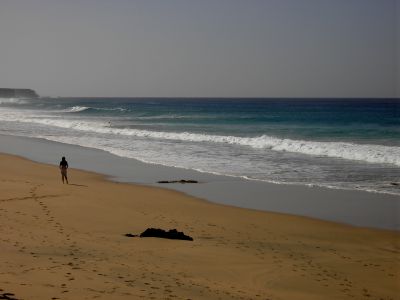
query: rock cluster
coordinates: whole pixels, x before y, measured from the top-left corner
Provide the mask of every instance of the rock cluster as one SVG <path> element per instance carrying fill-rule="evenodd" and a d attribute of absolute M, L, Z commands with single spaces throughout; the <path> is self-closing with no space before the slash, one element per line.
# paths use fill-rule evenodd
<path fill-rule="evenodd" d="M 193 238 L 184 234 L 183 232 L 180 232 L 175 229 L 172 229 L 168 231 L 162 230 L 164 229 L 152 228 L 147 228 L 146 230 L 139 235 L 141 238 L 146 237 L 154 237 L 170 239 L 184 240 L 193 241 Z M 137 237 L 137 235 L 136 235 L 129 233 L 124 236 L 131 237 Z"/>
<path fill-rule="evenodd" d="M 17 300 L 19 299 L 13 297 L 16 296 L 12 293 L 0 293 L 0 299 L 11 300 Z"/>
<path fill-rule="evenodd" d="M 193 238 L 184 234 L 183 232 L 180 232 L 175 229 L 172 229 L 168 231 L 161 229 L 151 228 L 149 228 L 140 234 L 140 237 L 157 237 L 162 238 L 173 239 L 186 240 L 193 241 Z"/>
<path fill-rule="evenodd" d="M 158 181 L 158 183 L 183 183 L 181 184 L 188 183 L 198 183 L 198 181 L 194 180 L 186 180 L 182 179 L 180 180 L 164 181 Z"/>

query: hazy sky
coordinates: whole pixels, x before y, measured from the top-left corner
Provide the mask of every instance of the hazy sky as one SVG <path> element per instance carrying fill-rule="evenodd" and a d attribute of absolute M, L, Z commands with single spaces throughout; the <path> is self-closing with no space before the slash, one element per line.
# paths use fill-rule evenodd
<path fill-rule="evenodd" d="M 400 96 L 400 0 L 141 0 L 0 0 L 0 87 L 24 87 L 36 89 L 41 95 L 62 96 L 200 97 L 389 97 Z"/>

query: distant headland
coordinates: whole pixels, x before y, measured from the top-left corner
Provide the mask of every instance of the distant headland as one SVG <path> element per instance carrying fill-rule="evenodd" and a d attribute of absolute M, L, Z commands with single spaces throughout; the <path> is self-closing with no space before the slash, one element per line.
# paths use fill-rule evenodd
<path fill-rule="evenodd" d="M 0 98 L 37 98 L 39 97 L 37 93 L 34 90 L 30 89 L 23 89 L 5 88 L 0 88 Z"/>

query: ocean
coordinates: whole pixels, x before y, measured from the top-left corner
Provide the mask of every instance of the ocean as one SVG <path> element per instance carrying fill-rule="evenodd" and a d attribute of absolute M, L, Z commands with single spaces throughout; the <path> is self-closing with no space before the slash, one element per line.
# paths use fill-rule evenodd
<path fill-rule="evenodd" d="M 272 99 L 148 98 L 54 98 L 20 99 L 0 99 L 0 134 L 40 138 L 59 142 L 104 150 L 119 156 L 136 159 L 148 163 L 197 170 L 203 172 L 277 183 L 294 184 L 342 189 L 359 190 L 400 195 L 400 99 Z"/>

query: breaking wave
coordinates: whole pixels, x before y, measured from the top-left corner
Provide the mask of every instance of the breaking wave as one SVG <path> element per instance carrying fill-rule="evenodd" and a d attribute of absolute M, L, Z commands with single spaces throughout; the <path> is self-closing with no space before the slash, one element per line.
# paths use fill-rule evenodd
<path fill-rule="evenodd" d="M 327 157 L 368 162 L 369 163 L 390 164 L 400 166 L 400 147 L 379 145 L 363 144 L 359 144 L 344 142 L 325 142 L 317 141 L 297 140 L 281 138 L 265 135 L 254 137 L 229 136 L 204 134 L 184 132 L 169 132 L 145 130 L 125 128 L 115 128 L 104 122 L 95 122 L 73 121 L 58 119 L 34 118 L 19 118 L 14 121 L 29 122 L 69 129 L 94 133 L 141 137 L 165 140 L 172 140 L 185 142 L 196 142 L 219 143 L 250 147 L 255 149 L 297 153 L 314 156 Z M 82 107 L 78 108 L 83 110 L 88 108 Z"/>
<path fill-rule="evenodd" d="M 96 111 L 126 111 L 126 109 L 118 107 L 116 108 L 101 108 L 82 106 L 72 106 L 74 107 L 70 107 L 62 111 L 62 112 L 75 113 L 81 112 L 84 111 L 91 111 L 89 110 Z"/>
<path fill-rule="evenodd" d="M 90 107 L 82 106 L 74 106 L 69 108 L 63 111 L 67 112 L 71 112 L 72 113 L 84 111 L 90 109 Z"/>
<path fill-rule="evenodd" d="M 24 104 L 28 103 L 28 101 L 24 99 L 16 98 L 0 98 L 0 105 L 3 104 Z"/>

